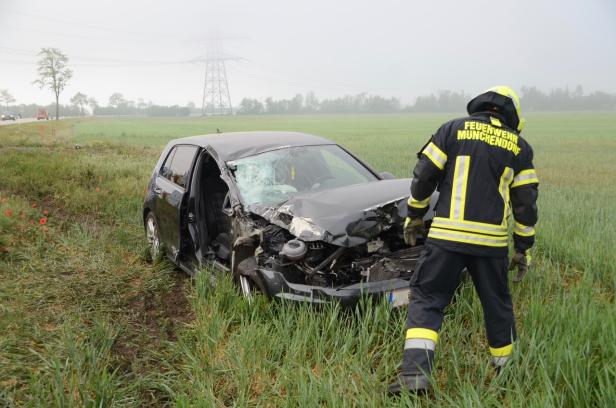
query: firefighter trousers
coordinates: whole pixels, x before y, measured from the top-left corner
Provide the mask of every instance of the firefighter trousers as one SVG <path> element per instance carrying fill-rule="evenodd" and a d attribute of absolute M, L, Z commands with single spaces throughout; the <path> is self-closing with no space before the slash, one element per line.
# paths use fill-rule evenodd
<path fill-rule="evenodd" d="M 417 268 L 410 282 L 411 296 L 408 308 L 408 321 L 402 367 L 402 374 L 427 374 L 431 372 L 435 349 L 438 339 L 438 333 L 443 320 L 443 310 L 450 303 L 458 285 L 461 271 L 467 267 L 482 305 L 489 347 L 493 363 L 500 368 L 511 355 L 513 342 L 516 336 L 512 302 L 507 279 L 508 257 L 484 257 L 449 251 L 431 243 L 427 243 L 418 261 Z"/>

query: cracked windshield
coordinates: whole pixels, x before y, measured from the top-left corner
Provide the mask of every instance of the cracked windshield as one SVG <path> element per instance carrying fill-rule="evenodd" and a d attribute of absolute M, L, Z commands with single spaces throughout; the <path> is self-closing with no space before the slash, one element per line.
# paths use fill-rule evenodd
<path fill-rule="evenodd" d="M 237 185 L 241 195 L 244 205 L 259 204 L 271 205 L 283 203 L 296 194 L 311 191 L 316 191 L 378 180 L 377 177 L 341 148 L 335 145 L 319 145 L 288 148 L 267 152 L 228 163 L 229 167 L 234 170 Z"/>

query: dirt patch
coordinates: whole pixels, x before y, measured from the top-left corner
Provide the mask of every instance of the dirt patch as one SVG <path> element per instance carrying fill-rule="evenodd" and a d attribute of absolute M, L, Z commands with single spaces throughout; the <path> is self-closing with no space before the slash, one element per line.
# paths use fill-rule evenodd
<path fill-rule="evenodd" d="M 175 271 L 174 284 L 168 292 L 157 294 L 150 294 L 145 296 L 144 303 L 145 323 L 151 334 L 158 338 L 165 336 L 170 340 L 175 340 L 176 329 L 182 325 L 193 320 L 194 316 L 190 303 L 186 295 L 187 288 L 190 284 L 190 280 L 188 275 L 180 271 Z M 166 323 L 163 328 L 160 323 Z"/>
<path fill-rule="evenodd" d="M 573 286 L 579 286 L 580 283 L 584 275 L 583 271 L 580 270 L 574 267 L 570 267 L 566 265 L 561 264 L 559 267 L 561 273 L 562 279 L 562 286 L 564 289 L 568 289 Z"/>
<path fill-rule="evenodd" d="M 194 313 L 187 295 L 191 282 L 189 276 L 183 272 L 176 269 L 173 273 L 173 284 L 168 290 L 158 291 L 145 290 L 142 280 L 135 282 L 138 287 L 138 293 L 130 299 L 127 309 L 127 314 L 131 316 L 128 330 L 117 338 L 113 348 L 114 353 L 120 361 L 120 366 L 131 367 L 135 361 L 145 359 L 152 350 L 157 349 L 161 341 L 172 341 L 177 339 L 177 331 L 184 325 L 194 319 Z"/>

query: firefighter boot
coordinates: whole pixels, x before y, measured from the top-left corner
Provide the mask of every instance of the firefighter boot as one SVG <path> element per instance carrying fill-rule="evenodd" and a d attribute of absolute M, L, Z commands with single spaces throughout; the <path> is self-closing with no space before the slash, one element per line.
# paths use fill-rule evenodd
<path fill-rule="evenodd" d="M 421 374 L 399 374 L 397 381 L 389 385 L 388 389 L 389 395 L 398 395 L 404 391 L 402 390 L 406 390 L 411 393 L 426 393 L 431 387 L 429 378 L 425 375 Z"/>

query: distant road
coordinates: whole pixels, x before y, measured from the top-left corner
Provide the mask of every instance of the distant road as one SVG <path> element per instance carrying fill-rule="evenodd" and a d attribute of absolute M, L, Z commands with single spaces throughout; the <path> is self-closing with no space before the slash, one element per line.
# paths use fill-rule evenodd
<path fill-rule="evenodd" d="M 0 121 L 0 126 L 4 125 L 23 124 L 21 123 L 37 122 L 37 118 L 21 118 L 23 119 L 18 119 L 14 121 L 10 120 L 2 121 Z M 60 120 L 69 118 L 71 117 L 60 117 Z M 46 122 L 48 121 L 42 120 L 40 121 L 42 122 Z M 48 120 L 51 121 L 55 119 L 53 119 Z"/>
<path fill-rule="evenodd" d="M 8 120 L 0 121 L 0 126 L 7 125 L 17 124 L 33 122 L 37 121 L 37 119 L 35 118 L 21 118 L 23 119 L 18 119 L 14 121 L 10 120 Z"/>

